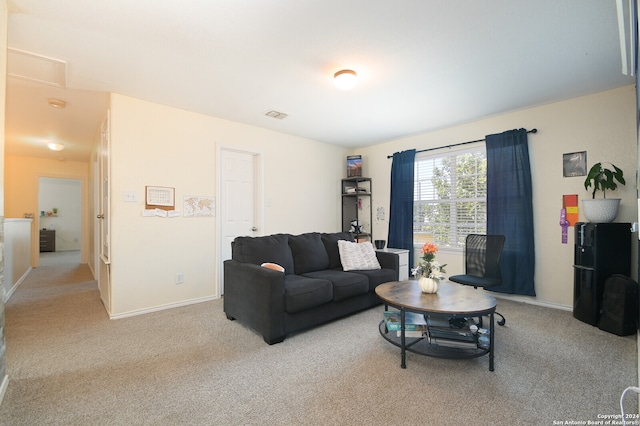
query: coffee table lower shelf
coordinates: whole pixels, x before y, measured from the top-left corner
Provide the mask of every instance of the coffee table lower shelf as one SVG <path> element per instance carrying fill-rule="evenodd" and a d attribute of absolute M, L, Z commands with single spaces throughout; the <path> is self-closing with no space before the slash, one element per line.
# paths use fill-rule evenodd
<path fill-rule="evenodd" d="M 488 355 L 489 361 L 489 370 L 494 372 L 494 315 L 497 302 L 495 298 L 469 287 L 445 281 L 441 282 L 441 286 L 437 293 L 426 294 L 422 292 L 416 280 L 385 282 L 376 287 L 376 294 L 383 301 L 385 312 L 390 306 L 400 311 L 400 330 L 405 329 L 405 321 L 407 312 L 425 315 L 444 315 L 450 318 L 477 318 L 481 327 L 483 317 L 488 317 L 488 327 L 489 341 L 488 348 L 476 345 L 468 347 L 450 347 L 430 342 L 428 338 L 411 338 L 402 333 L 400 338 L 395 331 L 387 332 L 384 318 L 379 325 L 379 331 L 383 338 L 392 344 L 400 348 L 401 356 L 401 368 L 406 368 L 406 351 L 434 357 L 447 358 L 472 358 Z"/>
<path fill-rule="evenodd" d="M 413 337 L 405 337 L 405 350 L 411 352 L 423 355 L 434 357 L 452 359 L 464 359 L 480 357 L 485 355 L 490 352 L 489 348 L 483 348 L 478 346 L 474 348 L 461 348 L 446 346 L 430 343 L 427 336 L 419 338 Z M 402 348 L 401 341 L 401 337 L 397 336 L 397 331 L 388 331 L 384 319 L 379 323 L 379 331 L 382 337 L 390 343 L 398 347 Z"/>

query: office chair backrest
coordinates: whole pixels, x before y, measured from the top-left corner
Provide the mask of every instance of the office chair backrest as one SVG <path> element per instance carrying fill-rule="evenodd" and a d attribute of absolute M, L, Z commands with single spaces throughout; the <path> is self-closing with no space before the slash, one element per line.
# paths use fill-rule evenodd
<path fill-rule="evenodd" d="M 465 250 L 465 273 L 472 276 L 492 278 L 502 281 L 502 278 L 499 263 L 505 240 L 504 235 L 491 235 L 469 234 L 466 239 Z"/>

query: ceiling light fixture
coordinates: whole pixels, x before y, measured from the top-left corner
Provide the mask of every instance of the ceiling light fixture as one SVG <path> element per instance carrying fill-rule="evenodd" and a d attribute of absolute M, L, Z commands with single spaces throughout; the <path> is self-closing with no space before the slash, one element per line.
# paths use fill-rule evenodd
<path fill-rule="evenodd" d="M 50 142 L 46 144 L 48 148 L 53 151 L 61 151 L 65 148 L 63 144 L 52 142 Z"/>
<path fill-rule="evenodd" d="M 357 83 L 357 75 L 355 71 L 346 69 L 338 71 L 334 75 L 334 85 L 339 89 L 344 90 L 348 90 L 353 88 Z"/>
<path fill-rule="evenodd" d="M 66 104 L 66 102 L 62 100 L 54 98 L 49 98 L 48 101 L 48 103 L 51 107 L 56 108 L 65 108 Z"/>

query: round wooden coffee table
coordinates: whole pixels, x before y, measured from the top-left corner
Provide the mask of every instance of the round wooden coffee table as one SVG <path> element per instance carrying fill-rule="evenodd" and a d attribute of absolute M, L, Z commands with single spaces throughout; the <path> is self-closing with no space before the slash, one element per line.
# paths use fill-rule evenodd
<path fill-rule="evenodd" d="M 383 319 L 379 325 L 380 334 L 389 342 L 401 348 L 401 367 L 406 369 L 406 351 L 412 352 L 424 355 L 445 358 L 472 358 L 489 354 L 489 370 L 494 372 L 494 315 L 497 303 L 495 298 L 483 292 L 470 287 L 442 280 L 439 292 L 432 294 L 422 293 L 416 280 L 386 282 L 376 287 L 376 294 L 385 303 L 385 311 L 389 305 L 399 310 L 401 318 L 401 332 L 398 338 L 395 332 L 389 332 Z M 482 317 L 489 316 L 489 344 L 486 348 L 477 344 L 464 347 L 453 347 L 434 344 L 429 337 L 415 338 L 405 337 L 405 318 L 407 312 L 413 312 L 427 316 L 432 315 L 444 316 L 450 318 L 478 318 L 480 327 L 482 327 Z"/>

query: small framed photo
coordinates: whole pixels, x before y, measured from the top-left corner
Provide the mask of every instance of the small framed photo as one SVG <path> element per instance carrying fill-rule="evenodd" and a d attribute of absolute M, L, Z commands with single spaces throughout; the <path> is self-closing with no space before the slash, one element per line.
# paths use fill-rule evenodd
<path fill-rule="evenodd" d="M 351 156 L 347 156 L 347 177 L 362 177 L 362 159 L 361 155 L 353 155 Z"/>
<path fill-rule="evenodd" d="M 567 177 L 586 176 L 587 172 L 586 167 L 587 162 L 586 159 L 587 155 L 586 151 L 567 153 L 563 154 L 563 177 Z"/>

